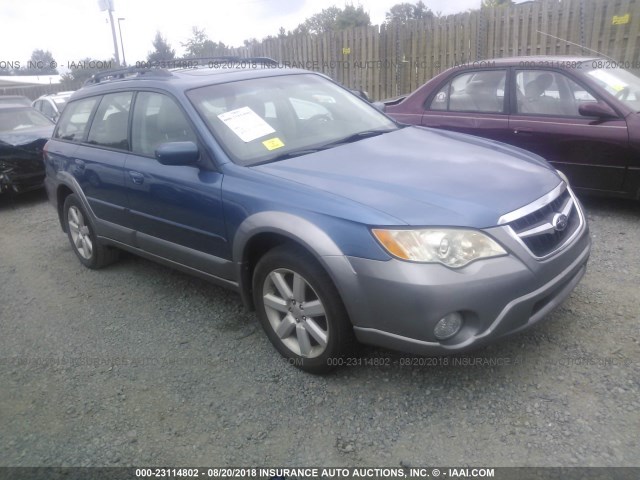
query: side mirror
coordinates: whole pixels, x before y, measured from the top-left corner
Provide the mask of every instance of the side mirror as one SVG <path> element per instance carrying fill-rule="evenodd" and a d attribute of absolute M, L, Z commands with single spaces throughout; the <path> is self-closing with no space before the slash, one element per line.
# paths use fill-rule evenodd
<path fill-rule="evenodd" d="M 160 164 L 173 166 L 188 165 L 192 165 L 196 163 L 200 157 L 199 149 L 195 143 L 190 141 L 183 142 L 173 142 L 160 144 L 155 151 L 155 156 Z"/>
<path fill-rule="evenodd" d="M 618 118 L 618 116 L 613 109 L 604 103 L 598 102 L 591 102 L 587 103 L 584 103 L 579 106 L 579 113 L 581 116 L 592 117 L 596 117 L 600 119 L 607 119 Z"/>
<path fill-rule="evenodd" d="M 368 92 L 361 90 L 351 90 L 352 93 L 357 96 L 368 102 L 372 102 L 371 101 L 368 95 Z"/>
<path fill-rule="evenodd" d="M 382 102 L 377 101 L 372 103 L 372 106 L 381 112 L 385 112 L 386 110 L 386 105 Z"/>

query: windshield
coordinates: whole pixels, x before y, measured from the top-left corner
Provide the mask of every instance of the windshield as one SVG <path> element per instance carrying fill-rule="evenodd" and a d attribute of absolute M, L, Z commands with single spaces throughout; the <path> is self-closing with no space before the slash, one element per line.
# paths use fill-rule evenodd
<path fill-rule="evenodd" d="M 217 139 L 235 162 L 244 165 L 251 165 L 307 153 L 339 144 L 341 140 L 354 141 L 372 134 L 396 129 L 396 124 L 367 103 L 323 77 L 312 74 L 302 74 L 253 79 L 199 88 L 188 92 L 188 96 Z"/>
<path fill-rule="evenodd" d="M 34 127 L 51 126 L 52 122 L 34 109 L 28 108 L 17 110 L 18 109 L 5 110 L 0 110 L 0 132 L 17 131 Z"/>
<path fill-rule="evenodd" d="M 629 71 L 618 68 L 599 68 L 586 71 L 589 76 L 610 93 L 637 112 L 640 111 L 640 78 Z"/>

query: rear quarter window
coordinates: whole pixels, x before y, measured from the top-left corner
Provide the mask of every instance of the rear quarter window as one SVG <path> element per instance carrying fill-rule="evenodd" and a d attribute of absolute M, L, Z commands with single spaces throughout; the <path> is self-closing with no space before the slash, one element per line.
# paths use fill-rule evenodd
<path fill-rule="evenodd" d="M 58 123 L 58 127 L 54 134 L 54 138 L 63 140 L 79 142 L 83 140 L 86 134 L 90 119 L 93 111 L 101 97 L 92 97 L 69 103 Z"/>

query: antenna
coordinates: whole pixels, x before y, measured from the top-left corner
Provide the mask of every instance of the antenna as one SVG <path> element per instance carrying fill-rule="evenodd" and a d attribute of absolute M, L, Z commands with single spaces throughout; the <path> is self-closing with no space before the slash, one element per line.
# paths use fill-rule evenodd
<path fill-rule="evenodd" d="M 586 50 L 597 54 L 606 58 L 610 60 L 615 61 L 614 59 L 598 51 L 588 48 L 584 46 L 567 40 L 547 33 L 537 30 L 537 33 L 553 38 L 557 40 L 560 40 L 572 45 L 576 46 L 584 50 Z"/>

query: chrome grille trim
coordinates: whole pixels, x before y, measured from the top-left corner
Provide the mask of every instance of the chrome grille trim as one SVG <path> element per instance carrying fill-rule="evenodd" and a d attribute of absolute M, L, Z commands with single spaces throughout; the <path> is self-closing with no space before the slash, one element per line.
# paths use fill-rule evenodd
<path fill-rule="evenodd" d="M 553 233 L 555 229 L 553 222 L 548 222 L 540 226 L 532 228 L 528 230 L 517 233 L 520 238 L 525 238 L 544 234 Z M 564 215 L 568 217 L 574 205 L 573 197 L 572 199 L 571 195 L 564 204 L 560 213 L 555 215 Z"/>
<path fill-rule="evenodd" d="M 560 244 L 556 246 L 553 250 L 542 256 L 537 255 L 526 245 L 521 236 L 523 232 L 518 233 L 509 225 L 502 226 L 512 238 L 518 243 L 534 258 L 539 261 L 544 260 L 559 253 L 569 246 L 577 237 L 583 233 L 586 224 L 584 214 L 576 197 L 572 190 L 564 182 L 558 187 L 565 187 L 560 190 L 557 188 L 537 201 L 520 209 L 513 212 L 523 211 L 531 205 L 537 205 L 539 210 L 555 200 L 567 189 L 569 194 L 569 200 L 562 206 L 562 213 L 569 212 L 575 208 L 575 212 L 578 216 L 578 225 L 572 234 Z M 516 218 L 508 214 L 511 222 L 518 220 L 536 211 L 535 209 Z M 538 232 L 538 236 L 544 234 L 544 232 Z M 546 202 L 542 201 L 545 198 Z M 526 231 L 523 233 L 530 233 Z"/>
<path fill-rule="evenodd" d="M 568 187 L 564 181 L 561 181 L 561 183 L 549 193 L 529 204 L 519 208 L 500 217 L 497 224 L 502 225 L 512 222 L 536 211 L 550 203 L 561 195 Z"/>

